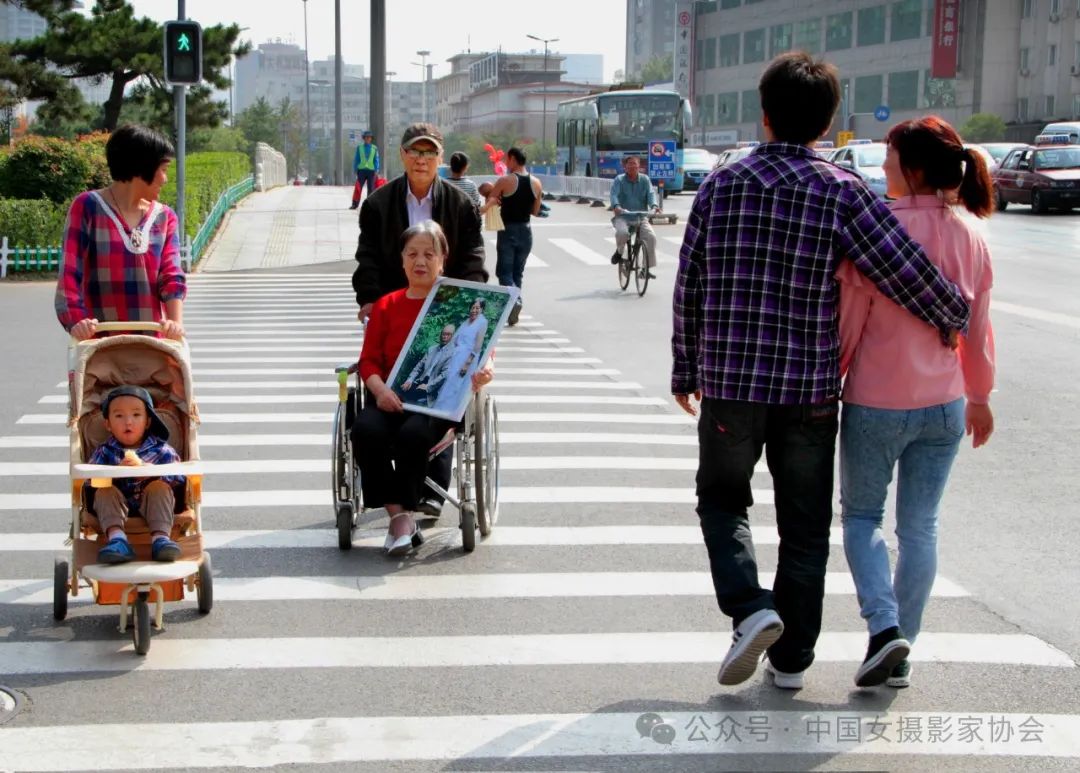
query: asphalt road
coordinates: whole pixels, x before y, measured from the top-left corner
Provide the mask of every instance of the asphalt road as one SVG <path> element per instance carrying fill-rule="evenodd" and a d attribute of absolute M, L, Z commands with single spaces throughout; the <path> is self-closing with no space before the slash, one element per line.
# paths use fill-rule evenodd
<path fill-rule="evenodd" d="M 524 292 L 527 320 L 503 339 L 495 388 L 503 417 L 504 505 L 493 538 L 465 556 L 450 507 L 417 555 L 396 562 L 381 556 L 377 512 L 348 554 L 335 548 L 327 489 L 330 370 L 358 349 L 345 263 L 194 276 L 187 309 L 201 414 L 202 456 L 218 470 L 207 475 L 204 515 L 214 557 L 217 604 L 205 618 L 187 601 L 171 606 L 145 660 L 116 629 L 115 609 L 77 603 L 63 624 L 50 617 L 52 559 L 68 527 L 63 389 L 65 340 L 51 312 L 51 284 L 0 284 L 0 354 L 6 376 L 0 380 L 0 681 L 25 698 L 22 713 L 0 727 L 0 769 L 230 768 L 291 763 L 292 769 L 349 770 L 943 770 L 1073 770 L 1080 756 L 1079 604 L 1075 596 L 1077 454 L 1080 306 L 1080 216 L 1034 217 L 1018 206 L 985 224 L 995 260 L 995 329 L 999 363 L 995 436 L 987 448 L 961 452 L 942 510 L 940 572 L 908 691 L 856 690 L 851 681 L 866 642 L 840 547 L 834 545 L 819 661 L 799 694 L 780 693 L 760 675 L 737 690 L 714 682 L 729 628 L 712 600 L 692 502 L 695 432 L 667 399 L 672 275 L 690 195 L 668 199 L 680 223 L 660 227 L 660 275 L 643 299 L 617 289 L 604 210 L 557 203 L 552 218 L 538 223 Z M 776 563 L 768 475 L 760 472 L 753 520 L 764 572 Z M 671 730 L 654 731 L 654 712 Z"/>

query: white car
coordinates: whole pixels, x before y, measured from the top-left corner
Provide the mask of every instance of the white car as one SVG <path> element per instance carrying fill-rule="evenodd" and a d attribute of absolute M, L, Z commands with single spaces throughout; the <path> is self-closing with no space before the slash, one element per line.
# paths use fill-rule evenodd
<path fill-rule="evenodd" d="M 864 143 L 862 144 L 849 144 L 839 149 L 829 160 L 835 164 L 858 174 L 877 195 L 884 198 L 886 194 L 886 180 L 883 168 L 887 147 L 884 143 Z"/>

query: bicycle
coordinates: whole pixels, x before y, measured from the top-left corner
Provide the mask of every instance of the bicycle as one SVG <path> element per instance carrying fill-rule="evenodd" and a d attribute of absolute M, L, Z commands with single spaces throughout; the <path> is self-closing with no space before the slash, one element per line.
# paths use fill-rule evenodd
<path fill-rule="evenodd" d="M 640 237 L 640 224 L 651 213 L 639 211 L 625 211 L 616 216 L 624 219 L 628 224 L 629 237 L 627 243 L 626 256 L 620 260 L 617 266 L 620 289 L 624 290 L 628 288 L 631 276 L 635 278 L 635 285 L 639 297 L 644 296 L 649 282 L 649 249 L 647 245 Z"/>

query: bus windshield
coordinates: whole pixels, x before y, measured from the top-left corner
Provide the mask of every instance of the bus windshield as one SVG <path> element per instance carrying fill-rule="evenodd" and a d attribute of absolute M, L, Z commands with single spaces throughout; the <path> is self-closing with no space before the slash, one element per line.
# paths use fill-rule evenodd
<path fill-rule="evenodd" d="M 597 103 L 600 121 L 597 139 L 597 150 L 641 149 L 646 141 L 680 139 L 679 116 L 679 96 L 670 94 L 654 95 L 641 94 L 627 95 L 612 94 L 603 96 Z"/>

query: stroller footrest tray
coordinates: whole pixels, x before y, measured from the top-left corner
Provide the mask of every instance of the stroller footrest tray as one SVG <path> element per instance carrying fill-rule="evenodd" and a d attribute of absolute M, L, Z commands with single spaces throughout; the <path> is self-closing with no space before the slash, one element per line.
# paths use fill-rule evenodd
<path fill-rule="evenodd" d="M 111 583 L 132 584 L 144 584 L 158 583 L 185 578 L 198 572 L 199 564 L 193 561 L 159 562 L 150 562 L 134 561 L 122 564 L 93 564 L 82 567 L 81 574 L 88 579 Z"/>

